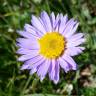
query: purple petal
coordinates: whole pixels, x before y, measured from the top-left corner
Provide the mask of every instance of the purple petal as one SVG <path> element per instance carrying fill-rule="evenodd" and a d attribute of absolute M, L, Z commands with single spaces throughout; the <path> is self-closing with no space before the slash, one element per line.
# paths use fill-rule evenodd
<path fill-rule="evenodd" d="M 82 39 L 77 40 L 74 42 L 75 41 L 70 41 L 66 43 L 66 48 L 73 47 L 77 46 L 85 42 L 86 41 L 83 37 Z"/>
<path fill-rule="evenodd" d="M 18 34 L 26 38 L 34 40 L 39 39 L 38 37 L 28 32 L 24 31 L 17 31 Z"/>
<path fill-rule="evenodd" d="M 34 65 L 35 64 L 36 64 L 40 61 L 42 61 L 42 57 L 38 55 L 39 56 L 35 56 L 35 57 L 30 59 L 25 62 L 21 68 L 21 70 L 28 69 L 32 69 L 37 67 L 33 67 Z"/>
<path fill-rule="evenodd" d="M 75 41 L 82 38 L 84 35 L 83 33 L 78 33 L 73 35 L 69 38 L 65 38 L 69 41 L 72 41 L 70 40 Z"/>
<path fill-rule="evenodd" d="M 17 41 L 18 43 L 16 44 L 20 47 L 26 48 L 29 49 L 39 49 L 40 46 L 39 45 L 37 41 L 37 40 L 32 41 L 31 39 L 18 38 Z"/>
<path fill-rule="evenodd" d="M 64 27 L 68 19 L 68 16 L 66 15 L 62 17 L 61 20 L 59 28 L 59 32 L 62 33 L 63 32 L 65 27 Z"/>
<path fill-rule="evenodd" d="M 52 59 L 49 69 L 49 76 L 51 80 L 54 80 L 55 72 L 55 61 L 56 60 Z"/>
<path fill-rule="evenodd" d="M 42 82 L 45 77 L 46 76 L 40 76 L 40 81 Z"/>
<path fill-rule="evenodd" d="M 20 43 L 26 43 L 24 42 L 29 43 L 27 42 L 31 43 L 29 42 L 35 43 L 39 42 L 35 39 L 31 40 L 33 39 L 22 38 L 18 38 L 16 41 Z"/>
<path fill-rule="evenodd" d="M 67 34 L 71 34 L 71 31 L 73 34 L 72 30 L 74 26 L 74 25 L 78 22 L 74 21 L 74 19 L 70 19 L 66 24 L 62 34 L 63 34 L 63 36 L 67 38 L 68 37 Z"/>
<path fill-rule="evenodd" d="M 43 62 L 42 66 L 41 64 L 40 67 L 39 67 L 37 72 L 38 76 L 43 77 L 45 77 L 46 73 L 47 74 L 50 64 L 50 60 L 46 60 L 44 64 Z"/>
<path fill-rule="evenodd" d="M 25 55 L 23 54 L 29 54 L 34 52 L 35 50 L 36 52 L 39 51 L 38 49 L 32 50 L 27 49 L 23 48 L 19 48 L 16 53 L 21 54 Z"/>
<path fill-rule="evenodd" d="M 80 23 L 76 23 L 73 27 L 74 28 L 70 28 L 70 32 L 66 33 L 66 38 L 67 38 L 73 35 L 76 31 L 79 24 Z"/>
<path fill-rule="evenodd" d="M 54 27 L 55 29 L 60 19 L 60 14 L 57 14 Z"/>
<path fill-rule="evenodd" d="M 28 69 L 29 65 L 30 64 L 23 64 L 20 69 L 21 70 L 23 70 Z"/>
<path fill-rule="evenodd" d="M 59 63 L 61 67 L 62 68 L 63 68 L 65 72 L 68 72 L 70 70 L 69 67 L 68 63 L 62 58 L 60 56 L 59 61 Z"/>
<path fill-rule="evenodd" d="M 45 26 L 47 32 L 52 32 L 52 27 L 50 19 L 48 15 L 44 10 L 41 14 L 41 18 Z"/>
<path fill-rule="evenodd" d="M 43 36 L 43 34 L 38 30 L 34 27 L 28 24 L 25 24 L 24 28 L 25 30 L 26 31 L 34 35 L 35 36 L 39 37 L 39 38 Z"/>
<path fill-rule="evenodd" d="M 23 67 L 22 65 L 21 70 L 28 69 L 32 70 L 30 72 L 30 74 L 33 74 L 37 71 L 38 67 L 38 66 L 42 65 L 45 61 L 45 59 L 40 57 L 38 58 L 34 57 L 36 58 L 30 59 L 30 62 L 29 60 L 23 64 Z"/>
<path fill-rule="evenodd" d="M 32 70 L 31 68 L 30 75 L 34 74 L 37 70 L 37 68 L 33 68 Z"/>
<path fill-rule="evenodd" d="M 42 58 L 37 60 L 35 59 L 36 60 L 35 63 L 31 64 L 29 68 L 30 69 L 37 68 L 37 70 L 39 66 L 43 64 L 46 60 L 47 59 L 43 58 L 39 57 Z"/>
<path fill-rule="evenodd" d="M 62 57 L 63 59 L 71 65 L 73 70 L 76 70 L 77 69 L 77 65 L 73 59 L 71 59 L 73 58 L 67 55 L 65 53 Z"/>
<path fill-rule="evenodd" d="M 57 84 L 59 80 L 59 72 L 60 70 L 59 63 L 60 62 L 56 61 L 55 68 L 55 73 L 54 80 L 53 80 L 55 84 Z"/>
<path fill-rule="evenodd" d="M 60 19 L 63 15 L 62 14 L 58 14 L 56 17 L 54 28 L 54 29 L 57 33 L 59 31 Z"/>
<path fill-rule="evenodd" d="M 42 33 L 45 34 L 46 32 L 46 31 L 43 26 L 41 22 L 40 23 L 39 19 L 34 16 L 32 16 L 32 20 L 31 21 L 33 26 L 37 29 Z"/>
<path fill-rule="evenodd" d="M 53 11 L 50 16 L 50 17 L 52 24 L 52 31 L 55 31 L 53 30 L 55 27 L 55 15 Z"/>
<path fill-rule="evenodd" d="M 85 48 L 83 47 L 69 47 L 71 48 L 67 48 L 65 51 L 65 54 L 67 54 L 71 56 L 74 56 L 79 54 L 82 53 Z"/>
<path fill-rule="evenodd" d="M 25 61 L 29 59 L 33 58 L 38 55 L 38 51 L 37 50 L 33 52 L 25 55 L 20 56 L 18 59 L 18 61 Z"/>

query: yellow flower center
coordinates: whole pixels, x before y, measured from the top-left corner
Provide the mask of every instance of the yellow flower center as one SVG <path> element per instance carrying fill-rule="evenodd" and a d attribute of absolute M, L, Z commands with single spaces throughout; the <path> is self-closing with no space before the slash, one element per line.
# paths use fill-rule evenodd
<path fill-rule="evenodd" d="M 57 32 L 53 32 L 51 33 L 46 33 L 43 37 L 38 40 L 38 41 L 40 45 L 40 54 L 41 54 L 45 57 L 50 59 L 60 57 L 58 56 L 62 55 L 62 52 L 64 52 L 65 44 L 65 40 L 63 36 Z"/>

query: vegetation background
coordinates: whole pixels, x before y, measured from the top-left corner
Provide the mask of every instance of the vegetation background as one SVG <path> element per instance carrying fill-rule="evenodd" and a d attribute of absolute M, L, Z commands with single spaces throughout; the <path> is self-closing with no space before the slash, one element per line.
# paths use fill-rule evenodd
<path fill-rule="evenodd" d="M 0 0 L 0 96 L 82 96 L 96 96 L 96 0 Z M 85 33 L 85 36 L 87 40 L 85 45 L 86 49 L 83 54 L 79 55 L 74 58 L 76 62 L 77 62 L 79 67 L 77 71 L 72 71 L 65 74 L 62 69 L 61 71 L 60 78 L 60 82 L 56 85 L 51 82 L 47 76 L 43 81 L 44 82 L 40 82 L 39 79 L 36 74 L 29 76 L 29 72 L 27 70 L 25 71 L 20 71 L 20 66 L 23 64 L 17 61 L 18 56 L 16 53 L 17 48 L 16 45 L 16 39 L 19 35 L 15 31 L 23 29 L 24 24 L 26 23 L 30 23 L 32 13 L 33 14 L 39 16 L 40 12 L 44 10 L 46 11 L 50 14 L 52 11 L 56 13 L 55 14 L 59 13 L 68 14 L 69 18 L 73 17 L 79 21 L 80 23 L 78 30 Z"/>

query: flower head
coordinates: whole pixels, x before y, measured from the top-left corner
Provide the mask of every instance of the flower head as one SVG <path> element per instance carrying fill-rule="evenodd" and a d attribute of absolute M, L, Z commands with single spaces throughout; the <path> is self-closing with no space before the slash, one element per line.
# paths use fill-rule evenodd
<path fill-rule="evenodd" d="M 77 68 L 77 66 L 75 62 L 71 57 L 80 54 L 84 49 L 84 47 L 79 46 L 85 41 L 83 33 L 76 33 L 76 30 L 78 26 L 78 22 L 73 19 L 68 20 L 68 19 L 67 15 L 63 16 L 62 14 L 58 14 L 56 17 L 53 12 L 52 12 L 50 16 L 44 11 L 42 11 L 40 17 L 38 17 L 32 16 L 31 24 L 25 24 L 23 32 L 21 31 L 17 32 L 23 37 L 17 39 L 17 44 L 19 47 L 17 53 L 23 55 L 17 60 L 24 62 L 23 67 L 22 65 L 21 70 L 27 69 L 30 70 L 30 74 L 32 74 L 36 72 L 38 76 L 39 76 L 41 81 L 45 78 L 46 74 L 48 73 L 50 79 L 54 81 L 54 83 L 58 83 L 59 79 L 59 77 L 60 67 L 64 69 L 65 72 L 67 72 L 70 70 L 76 70 Z"/>

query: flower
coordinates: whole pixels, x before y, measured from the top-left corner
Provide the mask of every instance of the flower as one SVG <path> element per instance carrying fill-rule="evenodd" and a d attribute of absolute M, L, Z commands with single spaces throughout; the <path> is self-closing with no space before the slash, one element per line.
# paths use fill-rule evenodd
<path fill-rule="evenodd" d="M 65 72 L 67 72 L 71 70 L 76 70 L 77 68 L 77 66 L 75 62 L 71 57 L 80 54 L 84 49 L 85 48 L 78 45 L 81 45 L 84 41 L 85 43 L 84 34 L 82 33 L 76 33 L 76 30 L 79 24 L 77 21 L 72 18 L 69 21 L 67 15 L 63 16 L 63 14 L 58 14 L 56 17 L 52 11 L 50 17 L 44 10 L 38 18 L 32 15 L 32 17 L 31 24 L 25 24 L 24 29 L 23 31 L 18 31 L 18 32 L 22 37 L 17 39 L 17 46 L 19 46 L 17 53 L 23 55 L 19 57 L 18 60 L 24 62 L 23 66 L 22 64 L 21 70 L 27 69 L 30 70 L 30 74 L 32 74 L 36 72 L 38 76 L 39 76 L 41 81 L 45 78 L 46 74 L 48 73 L 50 80 L 51 80 L 56 84 L 58 83 L 59 79 L 59 77 L 60 67 L 64 69 Z"/>

